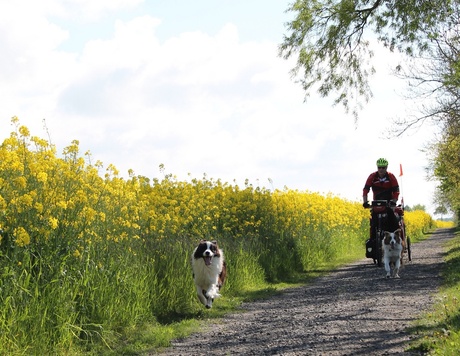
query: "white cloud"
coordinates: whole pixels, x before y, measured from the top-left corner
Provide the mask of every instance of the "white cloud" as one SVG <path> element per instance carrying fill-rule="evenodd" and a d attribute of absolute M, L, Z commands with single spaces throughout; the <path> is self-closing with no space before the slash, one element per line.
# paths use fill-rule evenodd
<path fill-rule="evenodd" d="M 140 1 L 47 1 L 45 8 L 26 16 L 34 28 L 26 31 L 13 21 L 0 22 L 0 45 L 8 55 L 0 57 L 0 93 L 7 101 L 0 109 L 0 133 L 9 132 L 8 118 L 15 115 L 37 135 L 41 135 L 42 118 L 46 119 L 53 141 L 61 149 L 75 139 L 80 139 L 82 151 L 92 150 L 93 159 L 115 164 L 124 175 L 130 167 L 138 174 L 150 177 L 158 176 L 158 165 L 164 164 L 168 173 L 176 174 L 181 179 L 187 179 L 187 173 L 199 178 L 204 173 L 214 178 L 242 184 L 245 178 L 268 187 L 268 177 L 273 180 L 274 187 L 329 192 L 351 199 L 359 199 L 364 182 L 379 156 L 387 156 L 393 171 L 399 170 L 399 162 L 405 166 L 404 188 L 408 204 L 429 203 L 430 187 L 423 178 L 424 155 L 418 151 L 427 133 L 392 141 L 381 139 L 389 119 L 403 105 L 394 93 L 395 82 L 385 73 L 378 74 L 376 96 L 363 112 L 356 129 L 352 117 L 344 115 L 342 108 L 331 108 L 329 99 L 321 99 L 314 95 L 304 105 L 301 87 L 292 82 L 288 73 L 293 65 L 277 57 L 277 42 L 249 42 L 240 38 L 238 28 L 232 23 L 222 23 L 220 30 L 214 34 L 197 31 L 186 31 L 165 40 L 158 39 L 157 32 L 165 20 L 146 14 L 126 20 L 115 19 L 109 36 L 92 36 L 77 53 L 60 50 L 60 45 L 73 34 L 52 22 L 45 14 L 66 17 L 73 13 L 91 20 L 118 9 L 135 6 Z M 18 9 L 7 9 L 0 5 L 0 19 L 9 18 Z"/>

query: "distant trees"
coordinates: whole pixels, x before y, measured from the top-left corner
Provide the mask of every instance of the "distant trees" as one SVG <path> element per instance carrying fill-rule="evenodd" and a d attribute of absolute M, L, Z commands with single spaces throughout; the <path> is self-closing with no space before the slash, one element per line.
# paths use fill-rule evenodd
<path fill-rule="evenodd" d="M 408 211 L 414 211 L 418 210 L 422 211 L 426 211 L 426 207 L 424 205 L 418 204 L 413 205 L 412 207 L 407 205 L 406 207 L 405 205 L 405 210 Z"/>
<path fill-rule="evenodd" d="M 437 215 L 441 215 L 441 216 L 449 214 L 448 213 L 448 209 L 444 206 L 439 206 L 436 208 L 434 213 Z"/>

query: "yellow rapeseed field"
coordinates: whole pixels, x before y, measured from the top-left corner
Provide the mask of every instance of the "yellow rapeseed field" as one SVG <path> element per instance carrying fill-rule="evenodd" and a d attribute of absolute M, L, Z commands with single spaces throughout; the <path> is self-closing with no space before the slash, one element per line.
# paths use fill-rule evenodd
<path fill-rule="evenodd" d="M 178 315 L 186 316 L 197 312 L 199 306 L 194 295 L 190 270 L 190 252 L 200 238 L 217 239 L 224 248 L 231 272 L 224 291 L 227 296 L 235 295 L 262 282 L 287 281 L 296 273 L 307 273 L 326 264 L 364 256 L 364 243 L 369 233 L 369 209 L 363 209 L 360 202 L 352 202 L 336 196 L 288 189 L 271 191 L 264 188 L 254 187 L 248 182 L 242 187 L 207 178 L 180 181 L 160 167 L 161 179 L 152 179 L 129 172 L 128 179 L 122 178 L 114 165 L 104 166 L 100 161 L 92 162 L 91 153 L 80 154 L 78 140 L 73 141 L 59 156 L 56 149 L 49 141 L 31 135 L 28 129 L 13 118 L 14 131 L 0 145 L 0 354 L 28 353 L 29 348 L 44 354 L 60 350 L 64 353 L 99 342 L 103 344 L 122 329 L 146 321 L 165 321 Z M 405 213 L 408 234 L 415 240 L 435 226 L 430 216 L 421 210 Z"/>

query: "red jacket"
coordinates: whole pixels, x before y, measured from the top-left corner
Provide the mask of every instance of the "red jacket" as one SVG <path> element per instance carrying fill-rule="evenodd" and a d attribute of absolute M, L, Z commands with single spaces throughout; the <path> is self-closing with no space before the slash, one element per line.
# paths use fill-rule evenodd
<path fill-rule="evenodd" d="M 371 188 L 373 192 L 373 200 L 386 200 L 388 201 L 393 199 L 397 200 L 399 196 L 399 185 L 397 180 L 395 176 L 391 173 L 387 172 L 383 178 L 379 178 L 378 172 L 373 172 L 375 173 L 370 174 L 366 181 L 365 185 L 363 189 L 363 196 L 367 196 Z"/>

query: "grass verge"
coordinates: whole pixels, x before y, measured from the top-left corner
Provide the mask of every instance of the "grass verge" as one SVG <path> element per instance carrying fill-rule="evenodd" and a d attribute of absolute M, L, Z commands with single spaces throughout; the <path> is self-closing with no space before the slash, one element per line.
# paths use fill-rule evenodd
<path fill-rule="evenodd" d="M 433 355 L 453 356 L 459 354 L 460 346 L 460 238 L 460 229 L 457 227 L 454 239 L 450 240 L 446 247 L 446 252 L 445 263 L 442 273 L 443 280 L 441 289 L 437 295 L 437 300 L 433 307 L 418 320 L 409 331 L 417 337 L 411 343 L 408 351 L 416 351 L 422 354 Z"/>

